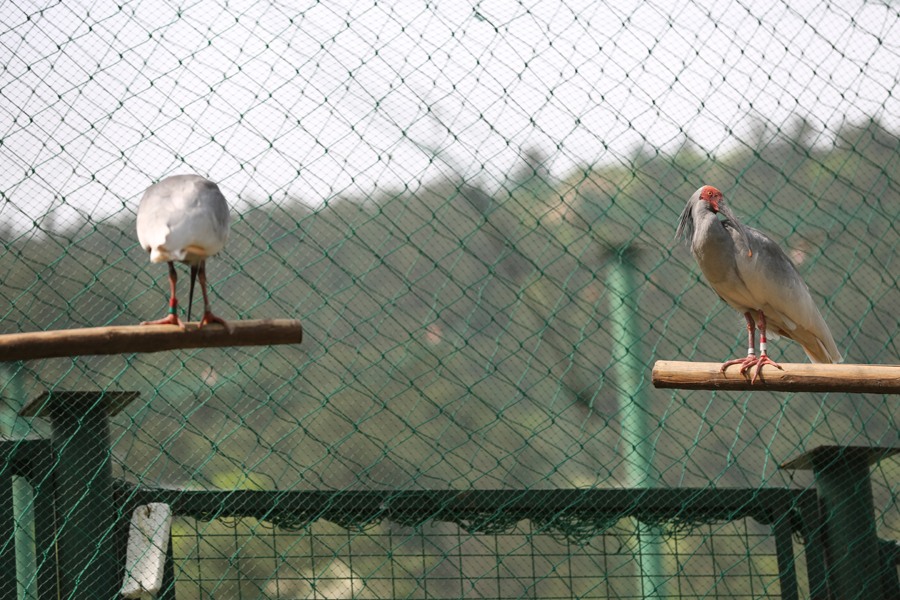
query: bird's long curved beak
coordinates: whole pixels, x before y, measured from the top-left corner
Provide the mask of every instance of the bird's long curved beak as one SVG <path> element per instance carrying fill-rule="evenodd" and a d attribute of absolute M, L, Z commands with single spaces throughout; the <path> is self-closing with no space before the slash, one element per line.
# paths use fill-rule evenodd
<path fill-rule="evenodd" d="M 744 227 L 740 222 L 735 214 L 724 201 L 718 202 L 718 211 L 734 224 L 746 246 L 749 256 L 752 256 L 752 251 L 750 248 L 749 240 Z"/>

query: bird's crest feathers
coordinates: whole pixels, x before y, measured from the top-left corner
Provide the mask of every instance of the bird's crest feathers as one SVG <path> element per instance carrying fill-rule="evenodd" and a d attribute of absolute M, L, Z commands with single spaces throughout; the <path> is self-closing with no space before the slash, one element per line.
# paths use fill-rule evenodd
<path fill-rule="evenodd" d="M 684 240 L 690 247 L 694 232 L 694 223 L 692 211 L 693 207 L 700 199 L 705 186 L 697 190 L 689 199 L 679 218 L 679 222 L 675 234 L 675 239 L 679 241 Z"/>

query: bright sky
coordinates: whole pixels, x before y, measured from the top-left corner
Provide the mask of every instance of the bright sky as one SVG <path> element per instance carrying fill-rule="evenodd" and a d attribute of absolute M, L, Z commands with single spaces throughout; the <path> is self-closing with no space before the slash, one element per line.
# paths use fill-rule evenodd
<path fill-rule="evenodd" d="M 809 117 L 821 133 L 817 143 L 829 144 L 839 123 L 879 116 L 888 127 L 897 130 L 900 53 L 897 7 L 875 2 L 670 2 L 487 0 L 478 3 L 353 0 L 320 2 L 188 0 L 180 4 L 151 0 L 121 3 L 105 0 L 43 4 L 14 0 L 0 3 L 0 218 L 25 231 L 51 211 L 57 228 L 134 210 L 148 184 L 169 174 L 197 172 L 219 182 L 235 203 L 293 195 L 314 206 L 343 194 L 362 198 L 376 188 L 419 187 L 449 167 L 429 159 L 435 148 L 462 173 L 490 187 L 499 186 L 523 150 L 537 149 L 547 156 L 552 177 L 562 177 L 576 165 L 622 160 L 644 142 L 673 151 L 689 138 L 714 154 L 754 141 L 759 123 L 784 128 L 796 116 Z"/>

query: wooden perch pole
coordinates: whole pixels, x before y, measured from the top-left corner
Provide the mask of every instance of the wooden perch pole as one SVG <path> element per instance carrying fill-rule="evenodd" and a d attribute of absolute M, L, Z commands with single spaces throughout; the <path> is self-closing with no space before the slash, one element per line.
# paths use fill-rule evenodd
<path fill-rule="evenodd" d="M 881 365 L 782 363 L 783 371 L 769 365 L 764 366 L 757 381 L 751 386 L 751 371 L 741 375 L 738 365 L 728 367 L 724 375 L 720 370 L 720 363 L 699 363 L 672 361 L 657 361 L 653 367 L 652 376 L 653 385 L 658 388 L 755 391 L 868 393 L 885 394 L 900 393 L 900 366 Z"/>
<path fill-rule="evenodd" d="M 0 335 L 0 362 L 75 356 L 144 353 L 190 348 L 278 345 L 283 344 L 299 344 L 302 340 L 302 328 L 299 320 L 285 319 L 229 321 L 234 330 L 231 335 L 220 324 L 211 324 L 199 329 L 197 323 L 186 323 L 186 332 L 173 325 L 115 326 Z"/>

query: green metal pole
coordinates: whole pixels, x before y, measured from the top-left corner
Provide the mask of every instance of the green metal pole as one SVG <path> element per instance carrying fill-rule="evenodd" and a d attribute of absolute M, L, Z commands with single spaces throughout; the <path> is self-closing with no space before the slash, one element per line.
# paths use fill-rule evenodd
<path fill-rule="evenodd" d="M 820 446 L 782 464 L 779 468 L 787 470 L 814 470 L 820 509 L 816 516 L 811 509 L 803 512 L 805 521 L 816 520 L 815 527 L 822 527 L 816 538 L 809 541 L 816 563 L 825 562 L 824 569 L 818 563 L 815 570 L 824 572 L 831 592 L 827 595 L 841 600 L 880 599 L 886 597 L 884 585 L 886 579 L 890 590 L 895 587 L 896 567 L 891 556 L 883 556 L 878 537 L 869 467 L 884 458 L 900 453 L 895 447 Z M 815 597 L 825 598 L 823 577 L 817 573 L 815 587 L 811 590 Z M 824 561 L 818 558 L 821 541 L 824 541 Z"/>
<path fill-rule="evenodd" d="M 13 468 L 12 463 L 8 461 L 0 461 L 0 598 L 16 598 L 18 593 L 17 569 L 15 551 L 15 533 L 16 529 L 14 517 L 13 504 L 12 476 Z M 2 442 L 4 455 L 11 456 L 13 443 Z"/>
<path fill-rule="evenodd" d="M 52 445 L 57 459 L 54 472 L 58 493 L 60 528 L 58 546 L 62 600 L 108 600 L 118 597 L 121 582 L 117 581 L 117 570 L 114 528 L 117 513 L 113 501 L 109 421 L 106 402 L 95 393 L 71 392 L 53 392 L 49 400 L 52 431 Z"/>
<path fill-rule="evenodd" d="M 621 450 L 625 457 L 626 487 L 651 487 L 655 481 L 652 464 L 653 445 L 651 438 L 652 431 L 644 375 L 646 364 L 640 348 L 640 330 L 637 318 L 639 286 L 637 282 L 637 271 L 633 262 L 637 252 L 633 247 L 624 247 L 617 253 L 619 260 L 608 277 L 607 286 L 610 304 L 610 318 L 612 326 L 614 371 L 619 394 L 619 413 L 622 417 Z M 636 528 L 639 553 L 638 558 L 641 586 L 641 598 L 658 598 L 663 596 L 666 577 L 663 555 L 666 546 L 648 526 L 636 521 Z"/>
<path fill-rule="evenodd" d="M 837 598 L 848 599 L 883 598 L 882 579 L 883 566 L 878 540 L 868 458 L 862 453 L 844 451 L 833 457 L 822 458 L 813 461 L 818 491 L 826 512 L 828 545 Z"/>
<path fill-rule="evenodd" d="M 32 600 L 37 598 L 37 564 L 35 548 L 35 540 L 33 491 L 27 479 L 15 475 L 12 479 L 13 509 L 15 525 L 15 544 L 17 583 L 17 597 L 22 600 Z M 2 392 L 3 400 L 0 411 L 0 434 L 10 439 L 21 438 L 29 433 L 29 426 L 24 420 L 18 417 L 18 411 L 25 403 L 25 395 L 23 379 L 23 370 L 21 362 L 2 364 L 3 371 Z"/>

